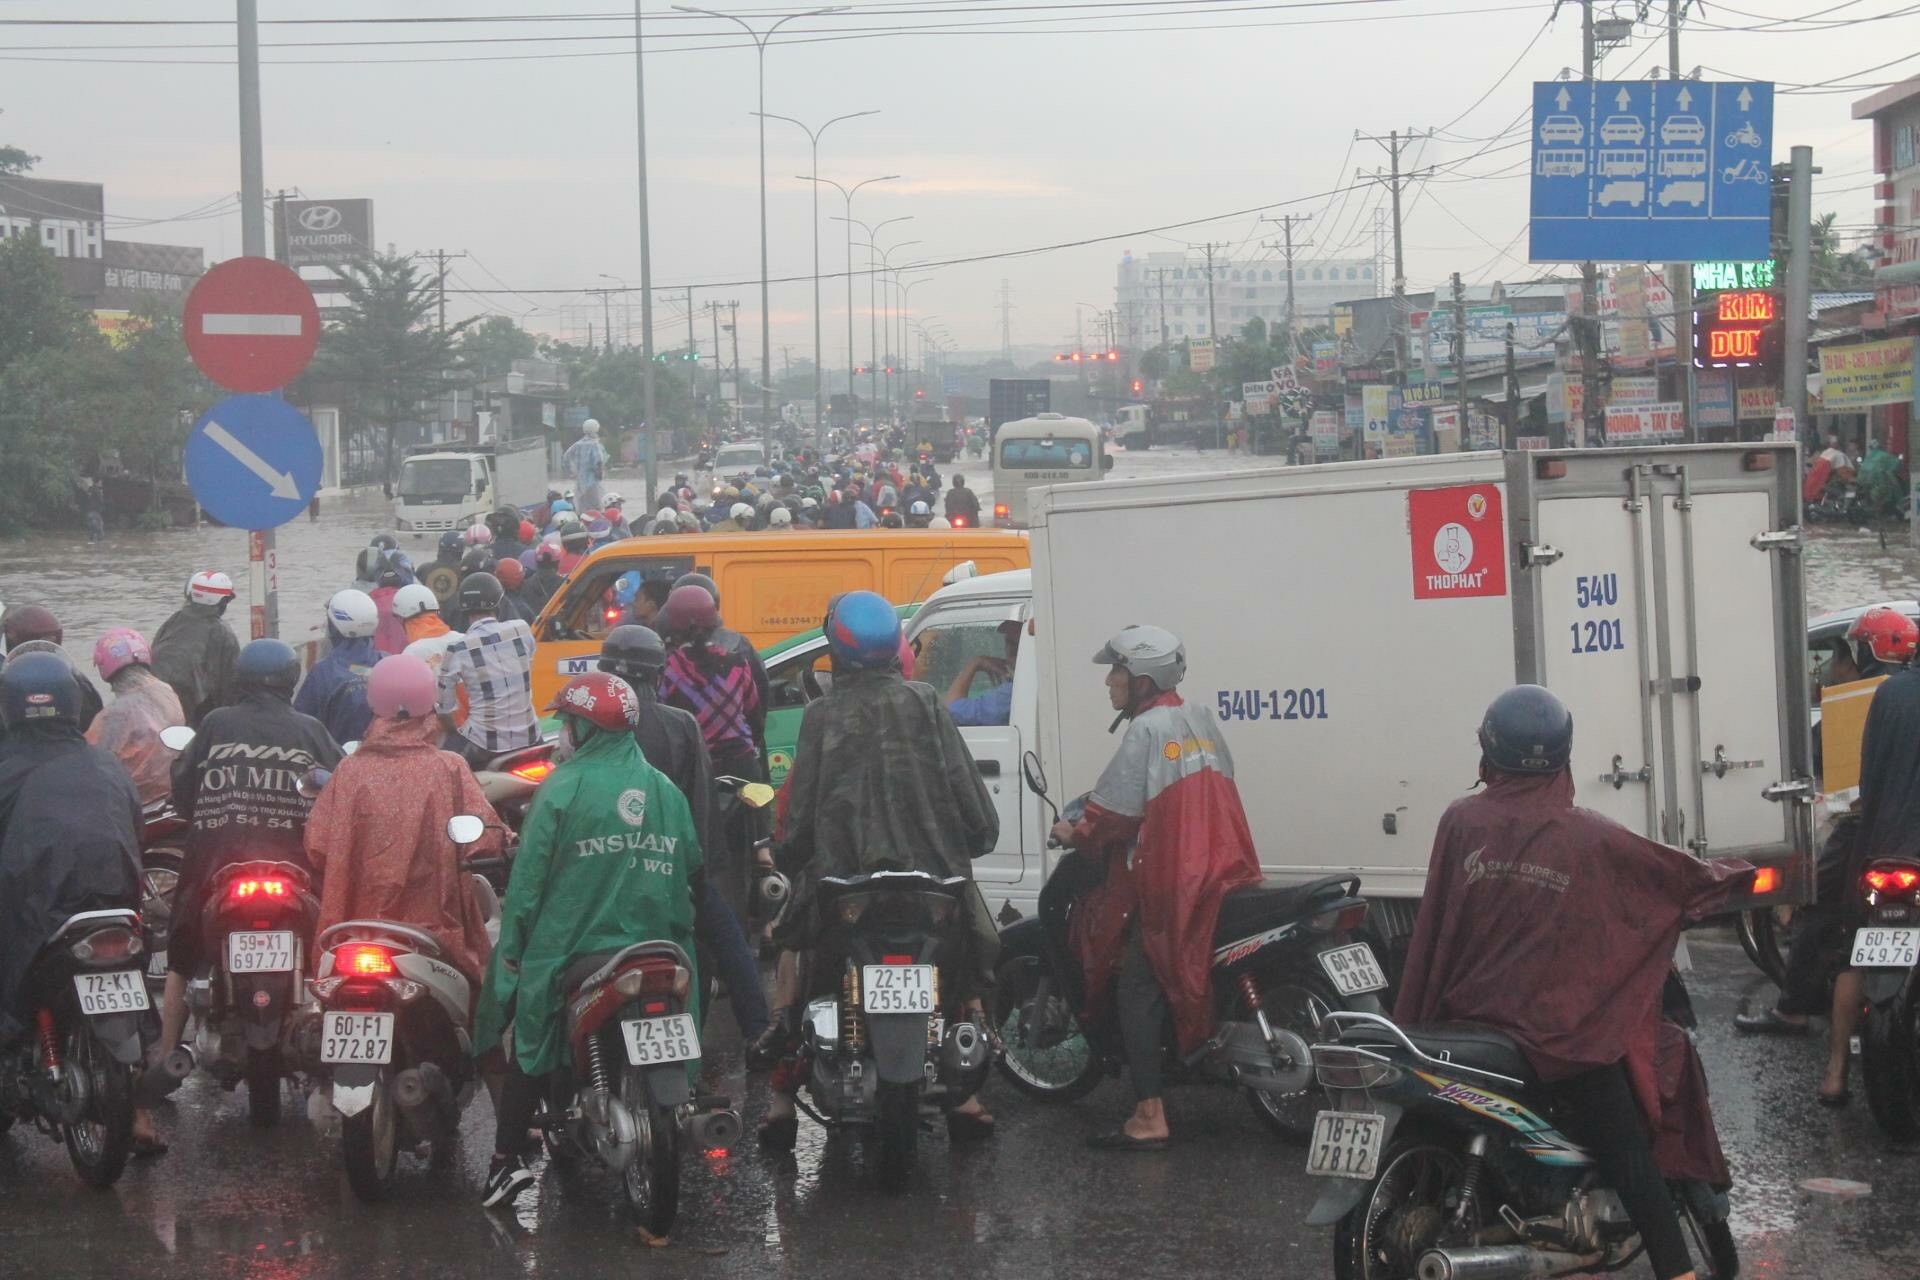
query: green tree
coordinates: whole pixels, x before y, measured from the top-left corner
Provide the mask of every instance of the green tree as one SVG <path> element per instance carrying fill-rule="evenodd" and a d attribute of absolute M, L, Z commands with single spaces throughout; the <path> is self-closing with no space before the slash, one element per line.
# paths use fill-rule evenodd
<path fill-rule="evenodd" d="M 14 175 L 26 173 L 40 160 L 40 156 L 32 155 L 18 147 L 0 143 L 0 175 Z"/>
<path fill-rule="evenodd" d="M 457 349 L 462 369 L 478 379 L 497 377 L 511 371 L 512 360 L 533 358 L 536 354 L 536 341 L 533 335 L 520 327 L 509 316 L 493 315 L 479 320 L 461 333 Z"/>
<path fill-rule="evenodd" d="M 350 433 L 374 433 L 384 449 L 386 477 L 394 477 L 397 426 L 418 416 L 420 406 L 446 389 L 446 375 L 460 364 L 456 341 L 471 322 L 462 322 L 442 332 L 434 323 L 440 280 L 405 255 L 376 255 L 361 263 L 342 264 L 341 275 L 347 307 L 342 317 L 326 325 L 308 378 L 335 386 L 342 401 L 344 424 Z"/>
<path fill-rule="evenodd" d="M 0 529 L 16 533 L 30 526 L 52 524 L 70 510 L 81 470 L 79 443 L 72 425 L 78 390 L 75 352 L 101 343 L 81 309 L 62 287 L 53 255 L 30 236 L 0 240 L 0 325 L 0 454 L 7 462 L 0 470 Z"/>

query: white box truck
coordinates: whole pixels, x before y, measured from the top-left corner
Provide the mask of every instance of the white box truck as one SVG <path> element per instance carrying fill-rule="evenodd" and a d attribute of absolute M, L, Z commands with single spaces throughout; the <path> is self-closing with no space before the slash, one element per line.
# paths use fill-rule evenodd
<path fill-rule="evenodd" d="M 1057 804 L 1090 788 L 1117 745 L 1095 651 L 1127 623 L 1161 624 L 1183 636 L 1190 666 L 1182 691 L 1220 716 L 1266 875 L 1281 881 L 1357 872 L 1389 938 L 1410 929 L 1439 815 L 1476 782 L 1476 729 L 1487 702 L 1514 682 L 1541 682 L 1561 694 L 1576 718 L 1573 772 L 1579 801 L 1646 835 L 1706 857 L 1736 855 L 1776 869 L 1770 901 L 1805 901 L 1811 892 L 1811 775 L 1796 446 L 1755 444 L 1609 450 L 1488 452 L 1051 487 L 1032 492 L 1032 571 L 982 576 L 944 588 L 911 621 L 920 678 L 943 689 L 969 655 L 1000 652 L 1005 621 L 1023 624 L 1009 724 L 961 729 L 1000 810 L 1000 848 L 975 868 L 989 899 L 1029 913 L 1053 856 L 1045 847 L 1050 814 L 1022 783 L 1022 757 L 1034 752 Z"/>
<path fill-rule="evenodd" d="M 547 458 L 544 438 L 511 439 L 481 446 L 426 445 L 411 450 L 403 462 L 394 500 L 396 528 L 420 536 L 466 527 L 503 504 L 525 508 L 542 502 L 548 489 Z"/>

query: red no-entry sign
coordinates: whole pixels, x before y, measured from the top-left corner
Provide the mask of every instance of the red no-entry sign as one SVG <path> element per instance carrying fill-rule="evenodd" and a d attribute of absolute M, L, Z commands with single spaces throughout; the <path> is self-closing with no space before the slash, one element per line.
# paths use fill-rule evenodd
<path fill-rule="evenodd" d="M 186 346 L 197 367 L 215 382 L 234 391 L 260 393 L 283 387 L 304 370 L 316 350 L 320 329 L 317 307 L 310 287 L 291 269 L 265 258 L 243 257 L 221 262 L 201 277 L 187 298 L 184 317 Z"/>

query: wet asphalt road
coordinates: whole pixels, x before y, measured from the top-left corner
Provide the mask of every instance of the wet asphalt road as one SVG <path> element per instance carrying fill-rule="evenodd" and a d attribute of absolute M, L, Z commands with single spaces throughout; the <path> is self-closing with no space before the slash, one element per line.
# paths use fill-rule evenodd
<path fill-rule="evenodd" d="M 0 1274 L 30 1276 L 237 1277 L 312 1280 L 424 1280 L 428 1277 L 771 1276 L 1175 1277 L 1243 1273 L 1276 1278 L 1331 1275 L 1329 1234 L 1302 1225 L 1311 1194 L 1300 1151 L 1270 1138 L 1234 1093 L 1195 1087 L 1169 1100 L 1177 1143 L 1159 1155 L 1088 1153 L 1082 1139 L 1119 1116 L 1127 1097 L 1116 1081 L 1064 1109 L 1028 1102 L 997 1081 L 987 1093 L 1002 1132 L 985 1146 L 954 1151 L 940 1132 L 927 1134 L 911 1184 L 894 1195 L 877 1188 L 858 1140 L 804 1124 L 798 1154 L 776 1159 L 750 1148 L 720 1158 L 690 1153 L 679 1226 L 670 1245 L 649 1249 L 626 1222 L 614 1187 L 601 1178 L 566 1179 L 549 1169 L 513 1214 L 482 1212 L 476 1199 L 491 1136 L 492 1112 L 483 1098 L 470 1105 L 457 1166 L 437 1174 L 411 1165 L 393 1202 L 372 1209 L 356 1202 L 340 1174 L 337 1142 L 320 1138 L 290 1102 L 281 1128 L 263 1132 L 248 1127 L 244 1100 L 196 1077 L 162 1118 L 174 1152 L 129 1170 L 115 1191 L 96 1195 L 76 1184 L 62 1150 L 31 1132 L 0 1138 Z M 1736 1171 L 1735 1220 L 1749 1277 L 1907 1280 L 1919 1273 L 1920 1153 L 1890 1149 L 1861 1102 L 1836 1116 L 1812 1101 L 1822 1048 L 1815 1040 L 1745 1040 L 1727 1028 L 1743 998 L 1770 1000 L 1773 992 L 1725 935 L 1695 934 L 1692 977 L 1718 1122 Z M 764 1085 L 745 1082 L 726 1010 L 716 1010 L 709 1064 L 755 1122 L 765 1107 Z M 1814 1194 L 1799 1185 L 1819 1177 L 1870 1184 L 1866 1195 Z"/>

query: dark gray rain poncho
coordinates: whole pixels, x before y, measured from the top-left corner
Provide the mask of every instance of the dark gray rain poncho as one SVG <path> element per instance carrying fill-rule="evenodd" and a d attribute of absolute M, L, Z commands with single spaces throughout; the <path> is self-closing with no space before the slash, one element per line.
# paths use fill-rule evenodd
<path fill-rule="evenodd" d="M 59 926 L 73 915 L 88 910 L 138 909 L 140 898 L 139 828 L 141 807 L 137 791 L 125 769 L 111 754 L 87 744 L 76 727 L 44 725 L 12 731 L 0 751 L 0 1044 L 23 1029 L 22 982 L 33 959 Z"/>
<path fill-rule="evenodd" d="M 783 945 L 799 950 L 809 946 L 816 934 L 817 883 L 822 876 L 862 874 L 880 870 L 918 870 L 944 877 L 972 875 L 970 861 L 994 850 L 999 823 L 990 796 L 956 726 L 931 686 L 903 680 L 897 672 L 853 671 L 837 673 L 830 695 L 807 706 L 799 732 L 794 766 L 784 786 L 777 843 L 779 864 L 793 879 L 794 896 L 776 932 Z M 975 992 L 990 985 L 998 934 L 978 891 L 971 894 L 970 928 Z"/>

